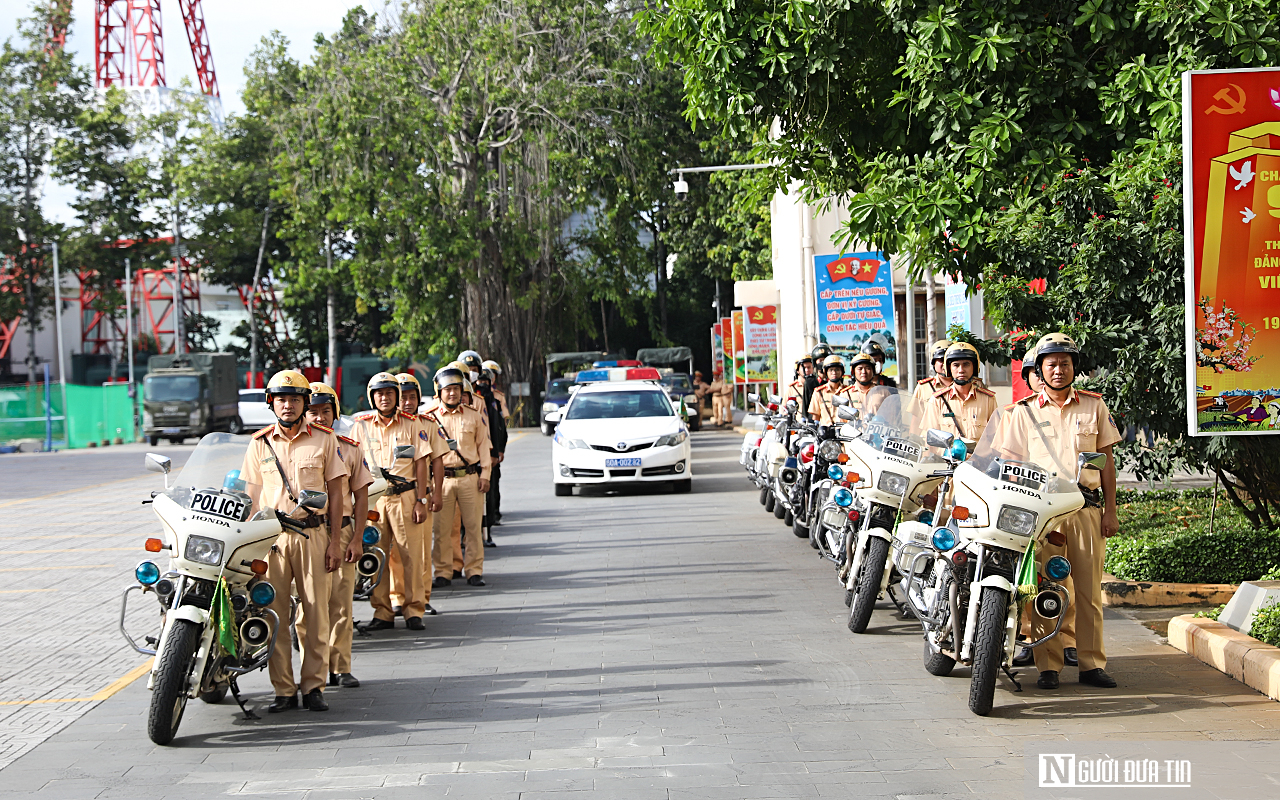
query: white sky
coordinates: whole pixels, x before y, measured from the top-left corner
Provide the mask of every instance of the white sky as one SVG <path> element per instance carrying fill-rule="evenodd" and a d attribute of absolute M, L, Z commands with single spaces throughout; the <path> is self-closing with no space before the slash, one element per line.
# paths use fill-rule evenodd
<path fill-rule="evenodd" d="M 382 10 L 383 0 L 362 3 L 352 0 L 201 0 L 224 110 L 228 115 L 244 111 L 240 96 L 244 83 L 243 67 L 262 37 L 273 30 L 280 30 L 289 39 L 291 55 L 304 63 L 314 53 L 313 40 L 316 33 L 329 35 L 338 30 L 348 9 L 361 5 L 371 10 Z M 193 59 L 186 35 L 178 0 L 161 0 L 166 79 L 169 86 L 177 86 L 184 77 L 198 90 Z M 93 0 L 73 0 L 73 19 L 67 47 L 78 62 L 92 70 L 94 57 Z M 31 14 L 32 0 L 0 0 L 0 42 L 17 36 L 17 19 Z M 60 221 L 69 222 L 72 217 L 60 186 L 46 186 L 45 210 Z"/>

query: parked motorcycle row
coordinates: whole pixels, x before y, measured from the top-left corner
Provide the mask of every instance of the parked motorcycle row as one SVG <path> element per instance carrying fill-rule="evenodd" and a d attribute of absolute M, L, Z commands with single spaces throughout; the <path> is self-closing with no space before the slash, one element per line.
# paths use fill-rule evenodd
<path fill-rule="evenodd" d="M 1006 419 L 1018 411 L 997 411 L 979 442 L 966 442 L 940 430 L 923 430 L 908 397 L 881 386 L 869 392 L 861 408 L 853 408 L 845 397 L 836 397 L 839 425 L 821 426 L 802 415 L 795 399 L 783 401 L 747 395 L 759 411 L 742 444 L 740 462 L 760 492 L 759 502 L 830 563 L 849 609 L 848 628 L 854 634 L 865 634 L 877 601 L 887 596 L 902 614 L 921 622 L 924 670 L 945 677 L 959 664 L 971 668 L 969 708 L 982 717 L 991 712 L 998 675 L 1003 671 L 1017 691 L 1022 691 L 1011 664 L 1020 647 L 1035 648 L 1058 634 L 1070 599 L 1063 583 L 1072 570 L 1067 558 L 1055 555 L 1038 564 L 1036 548 L 1063 542 L 1055 527 L 1086 504 L 1078 481 L 1083 470 L 1101 469 L 1107 461 L 1102 453 L 1082 453 L 1074 475 L 1063 475 L 1030 460 L 1028 443 Z M 1032 641 L 1023 627 L 1033 613 L 1054 625 L 1048 634 Z"/>

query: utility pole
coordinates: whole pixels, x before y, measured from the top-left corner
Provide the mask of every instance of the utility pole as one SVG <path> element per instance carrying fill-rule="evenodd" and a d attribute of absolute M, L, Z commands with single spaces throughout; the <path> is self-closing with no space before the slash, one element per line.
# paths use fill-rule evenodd
<path fill-rule="evenodd" d="M 58 350 L 59 375 L 63 410 L 64 426 L 64 436 L 68 449 L 70 446 L 70 414 L 67 405 L 67 398 L 65 362 L 65 351 L 63 343 L 63 334 L 61 318 L 61 294 L 58 243 L 54 240 L 52 246 L 55 298 L 55 309 L 56 343 Z"/>
<path fill-rule="evenodd" d="M 182 258 L 184 249 L 181 241 L 180 220 L 180 209 L 179 202 L 175 195 L 172 202 L 173 208 L 173 220 L 174 244 L 172 251 L 174 262 L 173 308 L 174 320 L 174 352 L 176 356 L 185 352 L 184 312 L 182 284 Z"/>
<path fill-rule="evenodd" d="M 131 300 L 132 294 L 131 260 L 127 257 L 125 261 L 126 329 L 125 335 L 127 348 L 128 378 L 128 396 L 130 400 L 131 412 L 131 418 L 134 428 L 134 439 L 138 436 L 137 396 L 134 366 L 133 343 L 132 308 Z"/>

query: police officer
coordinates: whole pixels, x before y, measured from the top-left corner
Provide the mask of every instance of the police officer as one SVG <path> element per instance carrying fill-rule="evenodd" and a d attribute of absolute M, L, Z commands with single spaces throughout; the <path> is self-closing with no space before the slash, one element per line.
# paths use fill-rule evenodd
<path fill-rule="evenodd" d="M 491 392 L 498 404 L 500 415 L 505 421 L 509 419 L 510 413 L 506 395 L 501 389 L 503 371 L 500 365 L 495 360 L 485 360 L 482 365 L 483 369 L 488 369 L 492 373 Z M 497 488 L 496 478 L 491 484 L 491 492 Z"/>
<path fill-rule="evenodd" d="M 457 444 L 444 457 L 443 509 L 436 514 L 433 527 L 433 556 L 436 572 L 434 583 L 437 587 L 450 585 L 454 561 L 452 533 L 455 517 L 460 515 L 465 534 L 465 562 L 462 570 L 470 586 L 484 586 L 483 575 L 484 548 L 481 539 L 481 530 L 484 507 L 483 495 L 489 488 L 491 461 L 488 423 L 479 413 L 462 402 L 463 375 L 455 369 L 446 369 L 437 374 L 439 407 L 437 416 L 448 438 Z"/>
<path fill-rule="evenodd" d="M 814 373 L 814 364 L 811 354 L 796 360 L 795 370 L 792 383 L 788 384 L 784 392 L 784 401 L 794 398 L 799 405 L 803 400 L 805 391 L 805 382 Z"/>
<path fill-rule="evenodd" d="M 479 373 L 483 366 L 483 359 L 477 351 L 471 350 L 466 350 L 461 352 L 456 360 L 463 366 L 467 378 L 473 383 L 479 377 Z"/>
<path fill-rule="evenodd" d="M 713 380 L 709 388 L 712 399 L 712 414 L 713 422 L 716 427 L 722 427 L 727 412 L 728 398 L 731 394 L 732 390 L 724 379 L 722 366 L 717 365 L 714 371 Z"/>
<path fill-rule="evenodd" d="M 1111 446 L 1122 439 L 1101 396 L 1072 387 L 1080 365 L 1080 350 L 1070 336 L 1053 332 L 1041 338 L 1035 348 L 1034 372 L 1043 384 L 1040 392 L 1009 406 L 994 440 L 994 449 L 1015 454 L 1026 453 L 1030 459 L 1064 475 L 1076 475 L 1079 453 L 1104 452 L 1108 460 L 1103 471 L 1084 471 L 1079 479 L 1086 492 L 1086 506 L 1058 526 L 1066 545 L 1059 547 L 1047 543 L 1036 552 L 1041 565 L 1054 554 L 1065 554 L 1073 568 L 1066 583 L 1070 596 L 1069 614 L 1074 609 L 1080 683 L 1103 688 L 1114 688 L 1117 682 L 1105 672 L 1106 658 L 1103 642 L 1103 616 L 1100 584 L 1106 539 L 1119 531 L 1115 494 L 1116 478 Z M 1063 642 L 1056 636 L 1033 651 L 1041 689 L 1057 689 L 1063 664 Z M 1055 624 L 1032 614 L 1032 635 L 1038 638 L 1052 630 Z"/>
<path fill-rule="evenodd" d="M 400 562 L 404 597 L 402 611 L 408 630 L 424 630 L 422 616 L 428 612 L 424 582 L 428 549 L 426 538 L 431 511 L 439 508 L 439 477 L 433 484 L 431 473 L 446 449 L 441 437 L 429 435 L 419 421 L 400 411 L 400 384 L 394 375 L 384 372 L 373 375 L 367 386 L 367 397 L 374 410 L 355 415 L 369 465 L 381 471 L 392 484 L 377 503 L 381 548 L 389 554 L 394 550 Z M 365 627 L 368 631 L 394 628 L 394 611 L 391 599 L 390 580 L 379 582 L 371 598 L 375 618 Z M 396 459 L 394 453 L 396 446 L 413 446 L 413 459 Z"/>
<path fill-rule="evenodd" d="M 944 354 L 946 375 L 951 384 L 936 391 L 924 409 L 922 429 L 935 428 L 951 433 L 958 439 L 962 439 L 972 448 L 980 439 L 997 407 L 994 392 L 977 386 L 974 381 L 979 367 L 979 354 L 974 346 L 965 342 L 958 342 L 951 345 Z"/>
<path fill-rule="evenodd" d="M 876 384 L 896 389 L 897 384 L 893 379 L 882 374 L 884 365 L 887 360 L 887 355 L 882 345 L 874 339 L 869 339 L 860 347 L 860 353 L 871 356 L 875 364 Z"/>
<path fill-rule="evenodd" d="M 400 411 L 420 424 L 419 439 L 424 431 L 428 439 L 433 442 L 433 449 L 442 457 L 447 450 L 445 439 L 433 414 L 426 410 L 419 414 L 422 403 L 421 385 L 416 376 L 406 371 L 395 375 L 400 391 Z M 403 615 L 404 592 L 403 567 L 396 552 L 392 550 L 389 554 L 388 574 L 390 578 L 391 598 L 394 613 Z M 430 603 L 432 592 L 432 567 L 430 553 L 426 552 L 422 561 L 425 615 L 438 615 Z M 442 463 L 433 459 L 432 466 L 433 487 L 443 481 Z M 424 549 L 429 550 L 431 539 L 431 520 L 429 516 L 423 525 Z M 440 500 L 436 491 L 432 501 Z"/>
<path fill-rule="evenodd" d="M 330 576 L 330 589 L 328 597 L 329 632 L 328 637 L 328 685 L 354 688 L 361 685 L 351 672 L 351 654 L 353 623 L 352 607 L 356 560 L 363 554 L 363 542 L 356 530 L 362 531 L 368 517 L 368 488 L 373 479 L 367 468 L 359 442 L 341 434 L 335 434 L 338 440 L 337 452 L 347 471 L 347 476 L 342 479 L 342 519 L 341 540 L 342 564 Z M 332 430 L 338 417 L 339 403 L 335 390 L 321 382 L 312 382 L 305 420 L 313 426 Z M 308 638 L 309 619 L 303 608 L 297 617 L 296 626 L 300 641 Z"/>
<path fill-rule="evenodd" d="M 812 395 L 819 385 L 825 382 L 826 378 L 822 371 L 822 360 L 833 353 L 832 348 L 823 341 L 812 348 L 810 355 L 813 365 L 813 373 L 806 376 L 804 386 L 804 395 L 799 407 L 807 412 L 812 400 Z"/>
<path fill-rule="evenodd" d="M 914 415 L 922 415 L 933 396 L 938 390 L 950 385 L 951 379 L 946 375 L 945 357 L 947 349 L 951 346 L 952 342 L 946 339 L 940 339 L 934 343 L 931 353 L 931 364 L 934 374 L 918 381 L 911 397 L 909 407 Z"/>
<path fill-rule="evenodd" d="M 498 489 L 508 436 L 507 426 L 499 404 L 492 388 L 494 377 L 490 369 L 486 367 L 481 370 L 476 386 L 477 393 L 485 403 L 488 410 L 487 418 L 489 426 L 492 466 L 489 490 L 485 494 L 484 547 L 496 547 L 491 531 L 498 515 Z"/>
<path fill-rule="evenodd" d="M 838 355 L 829 355 L 823 362 L 823 372 L 827 381 L 815 389 L 807 410 L 810 416 L 823 425 L 829 426 L 842 423 L 836 415 L 836 406 L 833 399 L 837 396 L 849 396 L 850 388 L 843 385 L 845 370 L 844 359 Z"/>
<path fill-rule="evenodd" d="M 316 712 L 329 709 L 322 692 L 328 675 L 329 575 L 341 562 L 342 497 L 346 468 L 337 451 L 337 440 L 329 429 L 305 423 L 304 416 L 311 385 L 299 371 L 287 370 L 276 373 L 266 385 L 266 400 L 278 422 L 255 433 L 244 458 L 241 475 L 257 509 L 271 508 L 294 517 L 304 513 L 304 532 L 285 527 L 268 554 L 268 577 L 276 593 L 271 607 L 283 625 L 290 617 L 291 596 L 295 590 L 302 613 L 314 622 L 311 632 L 299 630 L 299 647 L 302 659 L 299 684 L 294 682 L 290 636 L 277 636 L 267 665 L 275 696 L 267 711 L 274 713 L 298 707 L 297 692 L 300 684 L 304 707 Z M 307 490 L 327 492 L 330 501 L 325 511 L 333 510 L 327 517 L 298 508 L 300 493 Z"/>

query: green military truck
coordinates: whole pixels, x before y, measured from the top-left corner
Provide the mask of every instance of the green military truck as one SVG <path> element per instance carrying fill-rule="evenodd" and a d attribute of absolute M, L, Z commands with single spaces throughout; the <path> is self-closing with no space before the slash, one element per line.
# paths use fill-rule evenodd
<path fill-rule="evenodd" d="M 148 372 L 144 380 L 144 406 L 143 423 L 144 435 L 152 446 L 163 438 L 177 445 L 187 438 L 199 438 L 212 431 L 220 430 L 238 434 L 245 429 L 238 410 L 239 392 L 236 356 L 228 353 L 190 353 L 178 355 L 170 354 L 152 356 L 148 363 Z"/>

